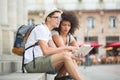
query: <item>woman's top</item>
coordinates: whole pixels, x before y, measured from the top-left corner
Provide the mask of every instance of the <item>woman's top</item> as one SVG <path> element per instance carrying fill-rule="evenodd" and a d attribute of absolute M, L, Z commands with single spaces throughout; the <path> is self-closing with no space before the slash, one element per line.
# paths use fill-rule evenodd
<path fill-rule="evenodd" d="M 67 43 L 65 45 L 69 46 L 72 42 L 73 41 L 75 40 L 73 36 L 69 33 L 67 36 Z M 59 35 L 60 37 L 60 39 L 64 45 L 64 41 L 62 37 L 59 33 L 58 31 L 53 30 L 52 32 L 52 36 L 55 35 Z"/>

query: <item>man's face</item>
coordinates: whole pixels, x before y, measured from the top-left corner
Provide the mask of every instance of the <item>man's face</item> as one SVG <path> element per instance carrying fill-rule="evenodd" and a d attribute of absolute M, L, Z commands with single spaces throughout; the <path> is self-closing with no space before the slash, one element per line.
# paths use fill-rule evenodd
<path fill-rule="evenodd" d="M 57 12 L 55 13 L 53 13 L 55 14 L 50 17 L 50 23 L 53 28 L 55 28 L 59 27 L 60 22 L 62 18 L 61 17 L 61 13 Z"/>

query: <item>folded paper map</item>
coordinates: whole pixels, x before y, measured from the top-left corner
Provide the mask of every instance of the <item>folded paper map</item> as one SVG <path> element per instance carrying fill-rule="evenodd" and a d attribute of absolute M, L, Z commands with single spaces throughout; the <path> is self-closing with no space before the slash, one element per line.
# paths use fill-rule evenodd
<path fill-rule="evenodd" d="M 88 55 L 87 54 L 94 48 L 89 45 L 84 45 L 80 47 L 74 54 L 76 56 L 78 56 L 80 54 Z"/>

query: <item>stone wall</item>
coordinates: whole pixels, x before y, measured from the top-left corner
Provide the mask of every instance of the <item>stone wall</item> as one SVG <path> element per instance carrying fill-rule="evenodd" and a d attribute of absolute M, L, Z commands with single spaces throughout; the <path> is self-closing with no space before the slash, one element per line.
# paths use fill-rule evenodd
<path fill-rule="evenodd" d="M 17 29 L 20 25 L 27 24 L 27 0 L 0 0 L 0 74 L 5 74 L 15 72 L 19 70 L 21 70 L 21 57 L 18 56 L 13 54 L 11 51 L 11 50 L 13 46 L 15 34 Z"/>

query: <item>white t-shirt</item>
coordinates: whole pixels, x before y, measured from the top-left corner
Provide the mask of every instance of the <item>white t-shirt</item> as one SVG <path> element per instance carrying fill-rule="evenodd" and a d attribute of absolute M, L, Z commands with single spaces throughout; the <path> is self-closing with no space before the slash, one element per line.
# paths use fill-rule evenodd
<path fill-rule="evenodd" d="M 69 33 L 69 35 L 67 35 L 67 42 L 66 46 L 67 46 L 71 43 L 73 43 L 71 42 L 75 40 L 73 36 Z M 58 31 L 52 30 L 52 35 L 59 35 Z M 63 44 L 64 44 L 64 42 L 62 36 L 60 34 L 60 39 Z"/>
<path fill-rule="evenodd" d="M 29 36 L 26 43 L 25 48 L 26 48 L 34 44 L 39 40 L 43 40 L 47 42 L 47 44 L 49 40 L 52 40 L 52 36 L 51 32 L 45 24 L 41 24 L 37 26 L 32 30 L 32 31 Z M 44 56 L 40 46 L 39 45 L 35 45 L 37 46 L 32 47 L 25 51 L 25 58 L 24 62 L 25 64 L 28 63 L 33 60 L 33 50 L 34 52 L 35 57 L 37 57 Z"/>

